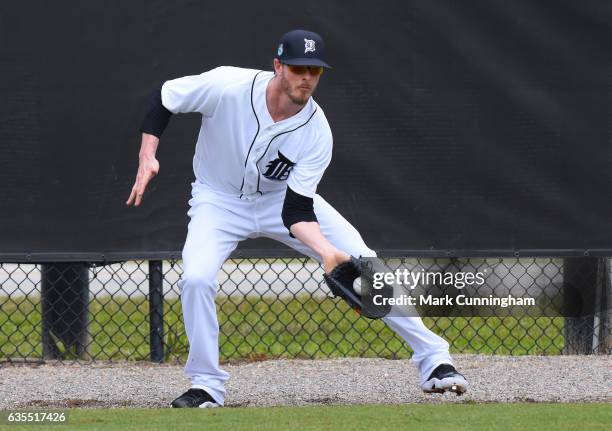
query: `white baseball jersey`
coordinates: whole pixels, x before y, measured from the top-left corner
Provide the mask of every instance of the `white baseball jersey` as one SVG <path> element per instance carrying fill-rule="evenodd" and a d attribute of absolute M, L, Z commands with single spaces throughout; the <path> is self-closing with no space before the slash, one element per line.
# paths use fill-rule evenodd
<path fill-rule="evenodd" d="M 311 198 L 315 196 L 317 186 L 331 159 L 332 149 L 332 133 L 323 111 L 311 97 L 300 112 L 285 120 L 274 122 L 268 110 L 266 102 L 266 88 L 275 73 L 234 67 L 220 67 L 199 75 L 183 77 L 165 82 L 162 87 L 162 104 L 173 113 L 198 112 L 202 114 L 202 123 L 198 138 L 193 164 L 196 181 L 218 191 L 239 196 L 244 199 L 251 199 L 268 192 L 285 190 L 288 184 L 294 192 Z"/>

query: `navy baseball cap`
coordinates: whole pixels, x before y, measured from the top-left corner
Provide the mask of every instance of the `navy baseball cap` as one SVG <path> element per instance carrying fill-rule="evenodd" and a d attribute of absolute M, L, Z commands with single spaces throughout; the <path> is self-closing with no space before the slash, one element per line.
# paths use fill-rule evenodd
<path fill-rule="evenodd" d="M 287 32 L 280 38 L 275 58 L 278 58 L 282 63 L 291 65 L 320 66 L 327 68 L 332 68 L 329 64 L 324 61 L 325 47 L 322 37 L 318 34 L 310 31 L 298 29 Z"/>

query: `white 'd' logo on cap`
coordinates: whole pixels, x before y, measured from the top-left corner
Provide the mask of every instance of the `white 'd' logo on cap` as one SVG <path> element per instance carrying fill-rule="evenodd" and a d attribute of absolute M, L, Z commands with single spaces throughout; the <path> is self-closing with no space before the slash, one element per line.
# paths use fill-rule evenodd
<path fill-rule="evenodd" d="M 304 39 L 305 43 L 305 49 L 304 53 L 310 52 L 314 52 L 315 50 L 315 41 L 313 40 L 308 39 Z"/>

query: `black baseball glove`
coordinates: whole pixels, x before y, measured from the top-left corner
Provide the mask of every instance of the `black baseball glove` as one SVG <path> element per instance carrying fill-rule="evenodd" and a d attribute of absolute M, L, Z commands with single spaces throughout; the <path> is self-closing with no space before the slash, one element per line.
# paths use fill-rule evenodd
<path fill-rule="evenodd" d="M 387 315 L 391 309 L 391 305 L 375 305 L 373 298 L 375 294 L 385 297 L 390 297 L 393 293 L 392 287 L 386 285 L 381 289 L 373 289 L 373 284 L 374 270 L 371 259 L 367 260 L 360 258 L 351 257 L 351 259 L 338 265 L 328 274 L 324 274 L 324 278 L 331 291 L 335 297 L 340 297 L 346 301 L 350 307 L 354 309 L 363 316 L 373 319 L 378 319 Z M 361 276 L 361 294 L 357 293 L 354 289 L 355 280 Z"/>

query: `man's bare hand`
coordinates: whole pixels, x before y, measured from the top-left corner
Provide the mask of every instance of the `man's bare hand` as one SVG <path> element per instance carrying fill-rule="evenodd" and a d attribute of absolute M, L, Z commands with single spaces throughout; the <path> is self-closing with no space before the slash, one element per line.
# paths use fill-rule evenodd
<path fill-rule="evenodd" d="M 159 163 L 155 156 L 159 141 L 159 137 L 146 133 L 142 133 L 142 137 L 141 146 L 139 154 L 139 166 L 135 182 L 132 188 L 131 193 L 126 203 L 129 207 L 130 205 L 139 206 L 142 201 L 144 193 L 148 184 L 159 172 Z"/>
<path fill-rule="evenodd" d="M 323 256 L 323 264 L 325 273 L 329 274 L 336 266 L 343 262 L 350 260 L 350 256 L 347 254 L 337 249 L 333 249 L 330 253 Z"/>
<path fill-rule="evenodd" d="M 135 182 L 131 191 L 131 193 L 126 203 L 129 207 L 129 205 L 139 206 L 141 202 L 146 188 L 149 183 L 159 172 L 159 161 L 153 156 L 149 156 L 145 157 L 140 157 L 138 170 Z"/>
<path fill-rule="evenodd" d="M 345 261 L 350 260 L 350 256 L 346 253 L 333 246 L 325 237 L 321 232 L 320 227 L 318 222 L 310 222 L 303 221 L 291 225 L 291 233 L 298 239 L 315 251 L 321 258 L 324 268 L 325 273 L 329 274 L 336 266 Z"/>

